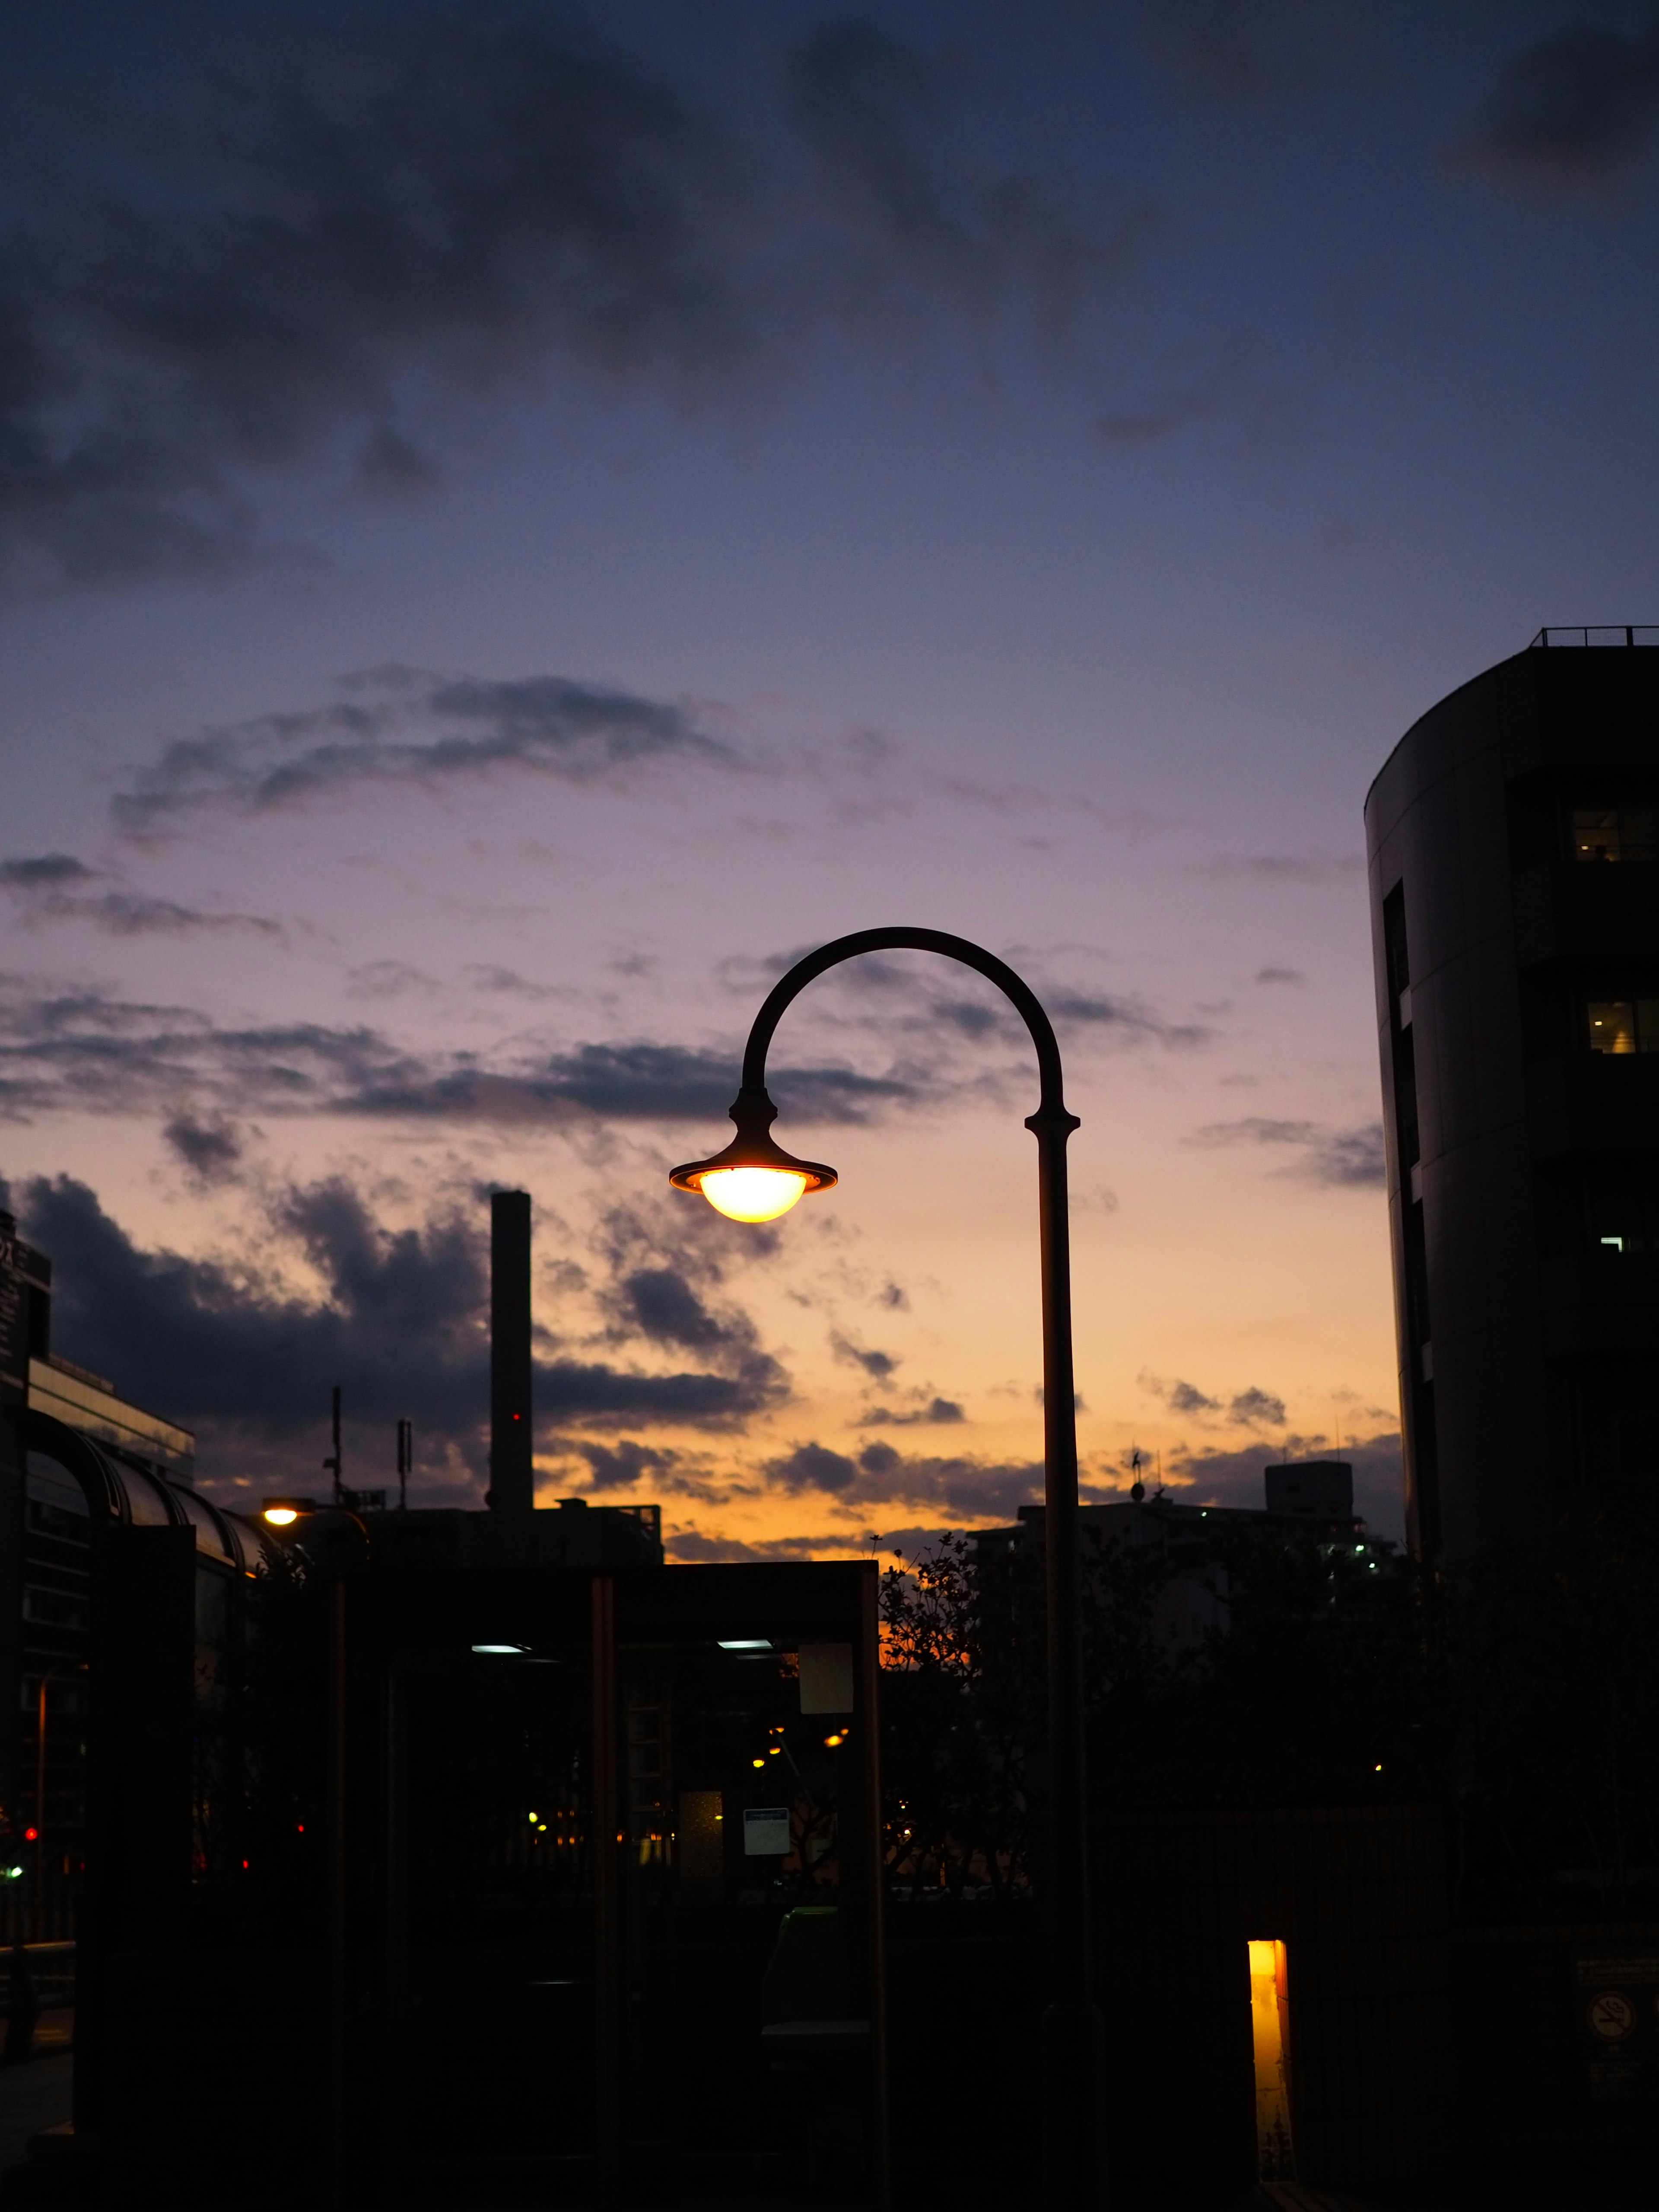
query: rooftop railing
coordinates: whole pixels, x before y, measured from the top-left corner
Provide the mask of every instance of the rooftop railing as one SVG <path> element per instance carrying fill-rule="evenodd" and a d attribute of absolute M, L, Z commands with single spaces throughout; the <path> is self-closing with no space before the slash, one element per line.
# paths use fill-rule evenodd
<path fill-rule="evenodd" d="M 1531 649 L 1547 647 L 1590 647 L 1659 646 L 1659 624 L 1654 625 L 1613 625 L 1542 628 L 1530 641 Z"/>

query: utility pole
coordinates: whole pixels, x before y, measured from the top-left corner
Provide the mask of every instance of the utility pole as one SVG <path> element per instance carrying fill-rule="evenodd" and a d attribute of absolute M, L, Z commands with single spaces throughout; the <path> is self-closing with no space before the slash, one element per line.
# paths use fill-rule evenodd
<path fill-rule="evenodd" d="M 399 1510 L 407 1510 L 407 1480 L 413 1469 L 413 1424 L 410 1419 L 400 1419 L 398 1423 L 397 1437 L 397 1469 L 399 1483 Z"/>
<path fill-rule="evenodd" d="M 337 1382 L 332 1388 L 331 1411 L 332 1455 L 323 1461 L 324 1471 L 332 1474 L 333 1503 L 337 1507 L 345 1504 L 345 1492 L 342 1477 L 342 1393 L 340 1385 Z"/>

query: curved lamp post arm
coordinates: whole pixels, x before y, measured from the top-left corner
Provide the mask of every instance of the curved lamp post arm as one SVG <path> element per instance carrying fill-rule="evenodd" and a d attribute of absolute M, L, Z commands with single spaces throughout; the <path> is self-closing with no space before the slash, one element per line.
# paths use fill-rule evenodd
<path fill-rule="evenodd" d="M 802 989 L 833 967 L 866 953 L 900 950 L 927 951 L 959 962 L 994 981 L 1021 1014 L 1037 1053 L 1041 1089 L 1039 1113 L 1064 1115 L 1072 1129 L 1080 1125 L 1065 1111 L 1060 1058 L 1052 1024 L 1040 1001 L 1018 974 L 991 952 L 953 934 L 923 928 L 894 927 L 860 932 L 833 940 L 801 959 L 775 984 L 755 1017 L 744 1056 L 741 1096 L 765 1091 L 765 1061 L 780 1018 Z"/>
<path fill-rule="evenodd" d="M 717 1159 L 673 1170 L 672 1182 L 692 1189 L 708 1169 L 752 1163 L 799 1172 L 805 1188 L 828 1188 L 836 1180 L 833 1170 L 785 1154 L 769 1134 L 776 1110 L 765 1088 L 765 1060 L 779 1020 L 803 988 L 834 967 L 864 953 L 904 950 L 933 952 L 971 968 L 998 986 L 1024 1019 L 1036 1049 L 1040 1079 L 1039 1107 L 1025 1121 L 1038 1142 L 1045 1452 L 1045 1536 L 1049 1778 L 1048 1883 L 1052 1952 L 1051 1999 L 1043 2021 L 1043 2137 L 1046 2203 L 1055 2212 L 1100 2212 L 1105 2203 L 1102 2023 L 1092 1996 L 1092 1957 L 1088 1911 L 1088 1850 L 1080 1553 L 1066 1142 L 1080 1123 L 1065 1107 L 1060 1055 L 1050 1019 L 1030 988 L 1007 963 L 968 939 L 923 928 L 891 927 L 855 933 L 828 943 L 797 963 L 772 988 L 754 1020 L 744 1053 L 741 1088 L 730 1112 L 738 1136 Z"/>

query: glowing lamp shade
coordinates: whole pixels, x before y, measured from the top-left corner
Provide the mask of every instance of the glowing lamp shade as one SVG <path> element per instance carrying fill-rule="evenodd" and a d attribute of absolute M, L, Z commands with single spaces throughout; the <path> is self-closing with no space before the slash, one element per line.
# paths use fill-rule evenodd
<path fill-rule="evenodd" d="M 302 1518 L 319 1510 L 315 1500 L 307 1498 L 291 1495 L 268 1497 L 262 1501 L 260 1518 L 271 1529 L 286 1529 L 291 1528 Z"/>
<path fill-rule="evenodd" d="M 758 1166 L 738 1166 L 707 1171 L 698 1181 L 702 1194 L 724 1216 L 739 1222 L 757 1223 L 776 1218 L 791 1208 L 809 1188 L 808 1178 L 802 1173 Z"/>
<path fill-rule="evenodd" d="M 774 1110 L 767 1101 L 759 1109 L 747 1109 L 742 1099 L 732 1113 L 740 1127 L 738 1134 L 720 1153 L 672 1170 L 669 1181 L 678 1189 L 700 1193 L 725 1217 L 743 1223 L 757 1224 L 775 1219 L 792 1208 L 805 1194 L 833 1188 L 837 1179 L 834 1170 L 821 1164 L 798 1159 L 777 1145 L 767 1127 Z"/>

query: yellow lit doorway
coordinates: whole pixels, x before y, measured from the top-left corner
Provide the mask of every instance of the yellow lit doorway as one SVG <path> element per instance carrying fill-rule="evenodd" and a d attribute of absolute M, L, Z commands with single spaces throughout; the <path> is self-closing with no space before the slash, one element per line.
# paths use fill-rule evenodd
<path fill-rule="evenodd" d="M 1251 1939 L 1248 1944 L 1250 1989 L 1259 2171 L 1262 2182 L 1294 2181 L 1296 2174 L 1289 2088 L 1289 2039 L 1286 1946 L 1275 1939 Z"/>

